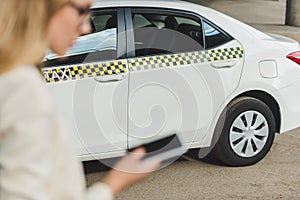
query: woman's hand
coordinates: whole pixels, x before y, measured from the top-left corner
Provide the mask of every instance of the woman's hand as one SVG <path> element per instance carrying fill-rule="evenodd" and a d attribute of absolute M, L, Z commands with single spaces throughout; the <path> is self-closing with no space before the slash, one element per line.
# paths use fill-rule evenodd
<path fill-rule="evenodd" d="M 150 160 L 152 161 L 141 161 L 145 154 L 145 149 L 141 148 L 139 148 L 132 152 L 127 156 L 121 159 L 115 166 L 113 170 L 111 170 L 104 180 L 102 182 L 109 186 L 114 196 L 115 196 L 120 193 L 123 189 L 133 184 L 146 178 L 149 174 L 160 166 L 160 162 L 158 161 Z"/>

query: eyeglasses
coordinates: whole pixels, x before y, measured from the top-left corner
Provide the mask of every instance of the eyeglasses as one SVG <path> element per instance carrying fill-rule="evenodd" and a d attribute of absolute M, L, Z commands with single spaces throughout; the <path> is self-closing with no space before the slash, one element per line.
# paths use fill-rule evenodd
<path fill-rule="evenodd" d="M 72 1 L 68 1 L 67 5 L 71 6 L 73 8 L 77 11 L 80 18 L 79 25 L 79 27 L 82 27 L 86 25 L 89 27 L 90 27 L 90 23 L 91 11 L 90 9 L 91 5 L 89 5 L 85 7 L 81 7 L 77 5 L 73 2 Z"/>
<path fill-rule="evenodd" d="M 80 7 L 71 1 L 69 1 L 68 4 L 76 10 L 77 10 L 77 11 L 80 16 L 87 15 L 90 13 L 90 6 L 88 6 L 84 8 Z"/>

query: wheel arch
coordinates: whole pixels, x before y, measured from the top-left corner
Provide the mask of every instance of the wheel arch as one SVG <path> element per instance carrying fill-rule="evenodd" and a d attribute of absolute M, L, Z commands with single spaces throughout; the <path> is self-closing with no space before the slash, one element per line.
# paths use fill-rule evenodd
<path fill-rule="evenodd" d="M 275 119 L 276 128 L 276 132 L 279 133 L 280 133 L 281 124 L 281 120 L 280 109 L 279 105 L 273 96 L 264 91 L 256 90 L 252 90 L 254 91 L 248 91 L 240 94 L 230 101 L 228 105 L 234 101 L 236 99 L 242 97 L 250 97 L 258 99 L 265 103 L 270 109 L 272 112 Z"/>

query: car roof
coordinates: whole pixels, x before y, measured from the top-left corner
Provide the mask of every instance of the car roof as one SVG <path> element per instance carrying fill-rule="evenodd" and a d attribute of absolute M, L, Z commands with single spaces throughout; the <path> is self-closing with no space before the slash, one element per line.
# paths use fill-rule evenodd
<path fill-rule="evenodd" d="M 243 37 L 247 37 L 246 35 L 259 39 L 270 39 L 270 37 L 263 33 L 239 21 L 228 16 L 213 9 L 193 3 L 179 0 L 95 0 L 93 4 L 92 8 L 106 8 L 121 7 L 125 7 L 162 8 L 174 9 L 192 12 L 200 14 L 214 23 L 236 38 Z"/>
<path fill-rule="evenodd" d="M 192 3 L 178 0 L 112 0 L 95 0 L 93 6 L 93 8 L 107 7 L 154 7 L 158 8 L 160 7 L 164 8 L 168 8 L 188 10 L 195 7 L 196 6 L 205 10 L 206 8 L 197 4 Z"/>
<path fill-rule="evenodd" d="M 104 8 L 125 7 L 129 7 L 156 8 L 165 8 L 179 10 L 197 13 L 201 13 L 202 16 L 210 18 L 213 17 L 220 15 L 222 15 L 218 17 L 222 18 L 224 14 L 210 8 L 193 3 L 179 0 L 95 0 L 93 5 L 92 8 Z"/>

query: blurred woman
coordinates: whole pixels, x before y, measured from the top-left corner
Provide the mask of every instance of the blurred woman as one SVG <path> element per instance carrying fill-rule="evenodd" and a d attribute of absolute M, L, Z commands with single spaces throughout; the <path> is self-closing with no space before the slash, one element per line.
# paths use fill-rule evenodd
<path fill-rule="evenodd" d="M 122 170 L 111 170 L 102 183 L 96 183 L 86 190 L 82 169 L 71 144 L 70 145 L 61 119 L 54 106 L 45 88 L 43 79 L 35 65 L 41 61 L 46 48 L 50 48 L 56 54 L 63 55 L 79 36 L 90 32 L 89 17 L 89 9 L 92 3 L 90 0 L 0 0 L 0 109 L 0 199 L 11 200 L 17 199 L 44 200 L 111 199 L 115 196 L 124 188 L 143 179 L 159 166 L 158 162 L 147 163 L 139 162 L 145 153 L 143 149 L 139 149 L 121 160 L 115 168 Z"/>

